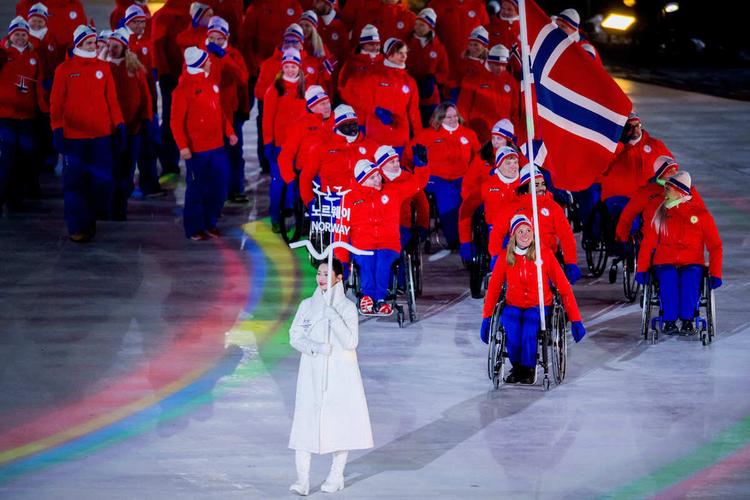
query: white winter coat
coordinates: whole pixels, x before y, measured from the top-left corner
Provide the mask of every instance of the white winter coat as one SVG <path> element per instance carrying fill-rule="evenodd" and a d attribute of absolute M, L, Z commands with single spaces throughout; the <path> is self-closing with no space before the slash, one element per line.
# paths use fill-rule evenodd
<path fill-rule="evenodd" d="M 294 416 L 288 448 L 322 454 L 337 451 L 373 448 L 371 427 L 365 395 L 357 360 L 356 349 L 358 342 L 358 316 L 355 305 L 345 296 L 342 283 L 333 286 L 333 319 L 330 323 L 330 341 L 328 330 L 329 321 L 325 316 L 325 301 L 329 298 L 317 287 L 313 296 L 301 302 L 289 332 L 291 345 L 302 353 L 298 375 Z M 318 353 L 326 341 L 333 345 L 330 357 Z M 327 359 L 328 363 L 328 386 L 324 393 L 323 388 Z"/>

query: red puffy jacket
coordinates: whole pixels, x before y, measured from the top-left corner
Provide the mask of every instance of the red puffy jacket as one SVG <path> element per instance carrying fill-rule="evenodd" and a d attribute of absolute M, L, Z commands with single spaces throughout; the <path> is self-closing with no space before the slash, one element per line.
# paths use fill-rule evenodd
<path fill-rule="evenodd" d="M 329 187 L 333 191 L 336 186 L 347 187 L 354 181 L 354 168 L 357 162 L 362 159 L 372 160 L 379 145 L 373 141 L 360 134 L 354 142 L 350 143 L 342 136 L 332 132 L 329 141 L 319 144 L 311 150 L 309 157 L 310 161 L 305 163 L 300 176 L 300 195 L 303 201 L 307 204 L 314 199 L 313 181 L 316 176 L 320 177 L 321 190 L 325 191 Z"/>
<path fill-rule="evenodd" d="M 350 222 L 351 227 L 350 234 L 351 244 L 357 248 L 369 250 L 388 249 L 400 252 L 401 248 L 400 239 L 400 215 L 402 204 L 418 192 L 419 186 L 416 178 L 412 177 L 406 182 L 394 182 L 384 183 L 381 190 L 353 183 L 351 192 L 346 195 L 346 205 L 351 209 Z"/>
<path fill-rule="evenodd" d="M 664 200 L 665 188 L 657 183 L 650 183 L 638 189 L 625 206 L 618 220 L 615 236 L 618 241 L 626 241 L 629 237 L 633 222 L 638 215 L 642 215 L 642 220 L 648 222 L 644 224 L 643 231 L 648 231 L 651 227 L 650 223 L 655 212 Z M 691 194 L 695 203 L 705 206 L 705 205 L 700 195 L 694 187 L 691 187 Z"/>
<path fill-rule="evenodd" d="M 279 169 L 282 177 L 287 184 L 295 179 L 296 172 L 302 171 L 311 161 L 311 153 L 318 144 L 327 144 L 332 134 L 333 120 L 332 115 L 325 121 L 321 115 L 308 112 L 291 124 L 283 147 L 278 158 Z"/>
<path fill-rule="evenodd" d="M 273 55 L 262 62 L 254 91 L 256 99 L 262 102 L 269 87 L 273 84 L 276 77 L 281 70 L 281 61 L 284 53 L 279 49 Z M 320 85 L 324 87 L 327 85 L 327 76 L 322 70 L 320 66 L 320 60 L 309 55 L 304 51 L 300 51 L 301 59 L 301 69 L 305 79 L 305 89 L 311 85 Z"/>
<path fill-rule="evenodd" d="M 152 19 L 152 31 L 151 35 L 152 43 L 153 63 L 160 76 L 168 75 L 177 78 L 181 74 L 184 58 L 183 53 L 176 41 L 178 35 L 190 26 L 191 20 L 189 13 L 190 0 L 167 0 L 164 6 L 155 13 Z M 202 47 L 205 42 L 205 38 L 198 46 Z"/>
<path fill-rule="evenodd" d="M 489 35 L 490 47 L 500 44 L 507 48 L 510 51 L 519 41 L 520 28 L 519 17 L 508 19 L 504 19 L 498 15 L 491 17 L 490 22 L 486 25 Z"/>
<path fill-rule="evenodd" d="M 128 134 L 135 135 L 140 130 L 142 121 L 152 119 L 153 115 L 151 96 L 147 81 L 145 72 L 141 71 L 133 74 L 127 70 L 125 62 L 121 60 L 119 64 L 112 62 L 110 66 L 124 123 L 127 129 Z"/>
<path fill-rule="evenodd" d="M 709 275 L 721 278 L 723 253 L 722 244 L 714 219 L 706 207 L 696 200 L 692 199 L 666 211 L 666 228 L 659 233 L 654 230 L 644 232 L 644 236 L 639 253 L 637 267 L 637 272 L 645 272 L 653 265 L 668 264 L 679 266 L 695 264 L 705 265 L 705 258 L 704 251 L 708 249 L 709 259 Z"/>
<path fill-rule="evenodd" d="M 341 18 L 337 15 L 331 19 L 329 24 L 326 23 L 322 16 L 319 16 L 319 23 L 317 29 L 326 47 L 331 51 L 337 62 L 337 67 L 341 68 L 349 56 L 351 51 L 351 45 L 349 37 L 349 31 L 343 22 Z"/>
<path fill-rule="evenodd" d="M 431 171 L 431 175 L 448 180 L 454 180 L 464 176 L 474 158 L 478 154 L 480 146 L 475 134 L 472 130 L 464 126 L 460 125 L 455 131 L 451 132 L 442 127 L 438 131 L 428 127 L 416 138 L 414 142 L 425 145 L 428 151 L 429 166 Z"/>
<path fill-rule="evenodd" d="M 641 139 L 635 144 L 618 145 L 618 153 L 607 168 L 601 175 L 598 181 L 601 185 L 601 196 L 603 200 L 615 196 L 622 196 L 631 197 L 654 176 L 653 165 L 656 159 L 662 155 L 673 156 L 662 142 L 652 137 L 644 130 Z"/>
<path fill-rule="evenodd" d="M 364 118 L 366 110 L 361 107 L 366 100 L 366 93 L 367 91 L 363 85 L 370 73 L 374 72 L 376 68 L 382 66 L 384 58 L 382 54 L 377 54 L 374 58 L 367 54 L 360 53 L 351 55 L 342 67 L 338 77 L 338 91 L 343 101 L 352 106 L 360 119 Z"/>
<path fill-rule="evenodd" d="M 229 40 L 231 44 L 237 46 L 242 22 L 244 14 L 243 0 L 209 0 L 205 2 L 213 9 L 214 16 L 219 16 L 228 22 L 230 34 Z"/>
<path fill-rule="evenodd" d="M 239 47 L 245 58 L 247 66 L 252 75 L 256 75 L 260 64 L 273 55 L 277 47 L 281 44 L 284 32 L 289 25 L 297 22 L 302 12 L 301 6 L 297 0 L 255 0 L 248 6 L 239 34 L 240 38 Z"/>
<path fill-rule="evenodd" d="M 424 45 L 417 36 L 413 36 L 408 40 L 409 56 L 407 62 L 407 70 L 417 83 L 429 75 L 434 77 L 438 85 L 447 85 L 449 80 L 450 70 L 447 53 L 444 46 L 436 37 Z M 420 105 L 426 106 L 439 104 L 441 101 L 440 93 L 436 87 L 432 95 L 420 98 Z"/>
<path fill-rule="evenodd" d="M 505 300 L 508 305 L 521 308 L 529 308 L 538 307 L 538 276 L 535 262 L 525 256 L 516 256 L 516 261 L 514 265 L 508 264 L 503 254 L 497 261 L 492 273 L 488 286 L 483 308 L 483 317 L 488 318 L 492 316 L 495 307 L 499 299 L 503 284 L 507 283 Z M 561 297 L 568 319 L 572 322 L 581 320 L 579 309 L 571 287 L 562 269 L 552 253 L 545 249 L 542 253 L 542 279 L 544 306 L 552 305 L 552 294 L 550 288 L 550 282 L 554 285 Z"/>
<path fill-rule="evenodd" d="M 179 47 L 182 54 L 184 54 L 184 50 L 189 47 L 193 46 L 204 49 L 206 45 L 207 33 L 207 27 L 194 27 L 191 25 L 177 35 L 176 42 Z M 184 61 L 184 56 L 180 59 Z"/>
<path fill-rule="evenodd" d="M 368 24 L 373 24 L 378 30 L 382 44 L 391 37 L 406 41 L 410 32 L 414 29 L 416 15 L 409 10 L 408 4 L 404 3 L 389 4 L 379 0 L 365 0 L 361 8 L 356 10 L 351 27 L 353 38 L 352 42 L 356 47 L 362 28 Z"/>
<path fill-rule="evenodd" d="M 225 136 L 230 137 L 233 133 L 232 125 L 223 112 L 221 105 L 220 92 L 218 78 L 201 72 L 193 75 L 186 72 L 180 78 L 177 86 L 173 93 L 172 112 L 170 125 L 177 145 L 180 150 L 186 148 L 195 153 L 204 152 L 223 147 Z"/>
<path fill-rule="evenodd" d="M 558 246 L 562 249 L 563 259 L 566 264 L 577 264 L 576 247 L 576 242 L 570 225 L 562 208 L 554 200 L 552 194 L 548 192 L 537 198 L 540 237 L 545 247 L 552 252 L 557 252 Z M 492 256 L 498 255 L 502 253 L 503 240 L 508 233 L 510 221 L 515 214 L 523 214 L 533 221 L 533 216 L 531 195 L 524 194 L 516 197 L 514 201 L 508 203 L 504 208 L 494 219 L 494 224 L 489 243 L 489 251 Z"/>
<path fill-rule="evenodd" d="M 383 182 L 386 184 L 406 184 L 410 185 L 416 181 L 419 191 L 412 196 L 404 199 L 401 205 L 399 220 L 402 227 L 412 227 L 412 211 L 414 210 L 416 214 L 416 226 L 427 229 L 429 225 L 429 203 L 424 192 L 424 189 L 429 179 L 429 168 L 423 167 L 414 168 L 414 174 L 402 168 L 401 173 L 395 178 L 391 180 L 383 173 Z"/>
<path fill-rule="evenodd" d="M 492 127 L 499 119 L 508 118 L 517 129 L 519 122 L 520 94 L 519 84 L 509 72 L 505 71 L 497 76 L 487 69 L 483 70 L 466 76 L 462 79 L 460 95 L 457 104 L 459 110 L 467 125 L 475 131 L 480 142 L 484 143 L 490 140 Z"/>
<path fill-rule="evenodd" d="M 218 58 L 212 54 L 210 55 L 212 63 L 211 71 L 221 75 L 220 92 L 222 108 L 227 116 L 231 121 L 234 113 L 239 110 L 245 112 L 250 111 L 247 108 L 249 104 L 246 96 L 247 92 L 248 72 L 243 57 L 237 49 L 227 44 L 224 57 Z"/>
<path fill-rule="evenodd" d="M 446 47 L 451 66 L 456 65 L 467 45 L 468 38 L 472 30 L 478 26 L 488 24 L 489 18 L 485 7 L 485 3 L 481 0 L 466 0 L 459 2 L 452 0 L 433 0 L 428 4 L 437 13 L 437 32 L 440 39 Z"/>
<path fill-rule="evenodd" d="M 59 65 L 55 73 L 50 102 L 50 118 L 52 130 L 62 127 L 64 137 L 70 139 L 92 139 L 111 135 L 117 125 L 122 124 L 123 120 L 109 63 L 94 58 L 90 59 L 73 56 Z"/>
<path fill-rule="evenodd" d="M 42 63 L 37 52 L 29 45 L 21 53 L 14 47 L 0 48 L 0 118 L 5 118 L 23 120 L 32 119 L 38 114 L 41 108 L 47 109 L 43 99 L 43 90 L 41 86 Z"/>
<path fill-rule="evenodd" d="M 281 81 L 284 91 L 283 95 L 279 95 L 276 85 L 271 85 L 267 90 L 264 101 L 263 124 L 263 138 L 266 144 L 272 143 L 283 149 L 286 143 L 287 134 L 293 124 L 306 114 L 305 107 L 306 102 L 304 97 L 298 97 L 298 83 L 292 83 L 282 79 Z"/>
<path fill-rule="evenodd" d="M 127 8 L 136 2 L 133 0 L 115 0 L 116 5 L 111 14 L 109 20 L 111 29 L 113 30 L 117 29 L 118 24 L 125 16 Z M 150 38 L 151 32 L 151 12 L 147 4 L 139 5 L 142 10 L 143 10 L 147 17 L 144 35 L 145 38 Z"/>
<path fill-rule="evenodd" d="M 484 204 L 485 221 L 490 225 L 495 225 L 495 219 L 502 214 L 508 204 L 514 201 L 516 197 L 516 189 L 518 185 L 518 180 L 506 184 L 497 174 L 485 178 L 480 189 L 471 191 L 470 195 L 462 201 L 459 212 L 459 238 L 461 243 L 472 242 L 472 230 L 471 225 L 473 216 L 479 205 Z"/>

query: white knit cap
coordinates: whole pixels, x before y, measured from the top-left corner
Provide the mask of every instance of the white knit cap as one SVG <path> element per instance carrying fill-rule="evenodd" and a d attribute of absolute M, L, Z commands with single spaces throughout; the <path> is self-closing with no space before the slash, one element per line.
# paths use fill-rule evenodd
<path fill-rule="evenodd" d="M 372 43 L 379 43 L 380 39 L 378 30 L 374 25 L 368 24 L 363 27 L 360 34 L 359 40 L 359 44 Z"/>
<path fill-rule="evenodd" d="M 203 66 L 208 59 L 208 53 L 200 48 L 193 46 L 184 49 L 184 56 L 188 74 L 196 74 L 202 71 L 201 67 Z"/>
<path fill-rule="evenodd" d="M 561 20 L 575 29 L 578 29 L 580 24 L 580 15 L 574 8 L 569 8 L 562 11 L 557 17 L 557 19 Z"/>
<path fill-rule="evenodd" d="M 357 122 L 357 116 L 354 110 L 351 106 L 344 104 L 339 104 L 334 110 L 334 126 L 338 127 L 340 125 L 344 123 L 352 121 Z"/>
<path fill-rule="evenodd" d="M 489 51 L 487 61 L 490 62 L 503 64 L 507 64 L 510 55 L 509 51 L 504 45 L 499 44 L 492 47 Z"/>
<path fill-rule="evenodd" d="M 418 15 L 417 19 L 422 20 L 432 28 L 434 29 L 436 25 L 437 20 L 437 16 L 435 10 L 429 7 L 421 10 Z"/>

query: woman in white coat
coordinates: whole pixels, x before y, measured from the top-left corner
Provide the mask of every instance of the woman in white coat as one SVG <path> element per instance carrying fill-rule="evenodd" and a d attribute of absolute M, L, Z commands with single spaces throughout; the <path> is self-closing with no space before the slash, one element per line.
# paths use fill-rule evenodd
<path fill-rule="evenodd" d="M 374 447 L 367 405 L 357 360 L 356 349 L 358 342 L 358 317 L 356 306 L 345 296 L 343 284 L 343 270 L 340 262 L 334 259 L 331 279 L 332 305 L 327 294 L 328 262 L 318 265 L 317 278 L 318 287 L 311 297 L 302 301 L 290 329 L 290 343 L 301 355 L 296 394 L 295 410 L 288 448 L 294 449 L 298 479 L 289 490 L 305 496 L 309 493 L 309 477 L 311 454 L 333 453 L 331 471 L 320 489 L 325 492 L 334 492 L 344 488 L 344 470 L 349 450 L 366 449 Z"/>

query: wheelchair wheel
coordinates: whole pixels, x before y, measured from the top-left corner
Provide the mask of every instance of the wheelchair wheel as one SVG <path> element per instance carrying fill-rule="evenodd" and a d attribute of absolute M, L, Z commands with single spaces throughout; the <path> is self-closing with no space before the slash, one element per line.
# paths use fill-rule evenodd
<path fill-rule="evenodd" d="M 472 224 L 472 234 L 473 258 L 469 265 L 470 277 L 470 289 L 472 298 L 478 299 L 483 297 L 484 276 L 489 272 L 488 233 L 488 228 L 484 218 L 484 211 L 480 209 L 474 213 Z"/>
<path fill-rule="evenodd" d="M 306 223 L 306 214 L 305 207 L 300 198 L 296 196 L 292 207 L 286 207 L 287 203 L 287 189 L 286 186 L 282 192 L 281 211 L 281 217 L 280 224 L 282 237 L 286 243 L 291 243 L 299 240 L 304 231 Z"/>
<path fill-rule="evenodd" d="M 552 333 L 552 365 L 553 377 L 556 385 L 561 384 L 565 377 L 567 362 L 567 318 L 561 303 L 556 303 L 554 312 L 553 313 L 551 329 Z"/>
<path fill-rule="evenodd" d="M 442 234 L 442 229 L 435 197 L 432 193 L 426 193 L 428 199 L 430 210 L 428 233 L 427 241 L 425 241 L 424 248 L 425 252 L 429 254 L 448 248 L 448 242 Z"/>
<path fill-rule="evenodd" d="M 607 260 L 607 253 L 606 244 L 602 241 L 586 240 L 584 244 L 587 265 L 590 272 L 593 276 L 597 278 L 602 276 L 606 268 Z"/>
<path fill-rule="evenodd" d="M 420 297 L 422 294 L 423 278 L 423 250 L 418 235 L 414 235 L 413 238 L 410 249 L 412 268 L 412 274 L 414 285 L 414 293 L 416 297 Z"/>
<path fill-rule="evenodd" d="M 411 254 L 407 252 L 404 252 L 406 265 L 406 294 L 409 318 L 409 322 L 413 323 L 417 321 L 416 294 L 414 275 L 414 267 Z"/>
<path fill-rule="evenodd" d="M 631 303 L 634 302 L 638 295 L 640 288 L 640 284 L 635 281 L 637 262 L 635 254 L 628 254 L 623 260 L 623 276 L 622 280 L 623 284 L 623 289 L 626 300 Z"/>
<path fill-rule="evenodd" d="M 490 324 L 490 334 L 488 350 L 487 370 L 489 379 L 491 380 L 495 389 L 499 388 L 500 385 L 504 383 L 505 367 L 505 333 L 500 320 L 504 300 L 500 300 L 496 306 Z"/>
<path fill-rule="evenodd" d="M 714 290 L 707 287 L 708 290 L 706 302 L 706 313 L 707 331 L 702 334 L 702 342 L 704 346 L 711 344 L 715 335 L 716 331 L 715 299 L 714 294 Z"/>
<path fill-rule="evenodd" d="M 400 328 L 404 328 L 405 326 L 405 316 L 403 310 L 404 309 L 398 309 L 397 312 L 397 318 L 398 324 Z"/>

